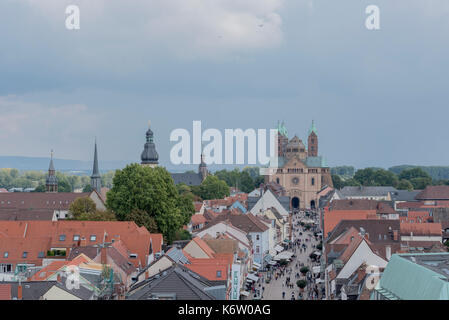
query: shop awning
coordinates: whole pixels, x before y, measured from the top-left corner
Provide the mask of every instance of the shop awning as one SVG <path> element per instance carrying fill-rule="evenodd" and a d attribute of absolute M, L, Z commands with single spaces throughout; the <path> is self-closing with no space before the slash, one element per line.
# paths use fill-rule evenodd
<path fill-rule="evenodd" d="M 255 262 L 253 262 L 253 268 L 257 270 L 261 268 L 261 265 Z"/>
<path fill-rule="evenodd" d="M 257 275 L 252 274 L 248 274 L 247 277 L 247 279 L 249 279 L 255 282 L 257 282 L 259 278 L 260 277 L 255 276 Z"/>
<path fill-rule="evenodd" d="M 276 261 L 283 260 L 287 260 L 291 259 L 294 254 L 294 253 L 287 251 L 283 251 L 285 252 L 282 252 L 277 255 L 272 259 Z"/>
<path fill-rule="evenodd" d="M 240 295 L 244 295 L 243 296 L 247 297 L 251 294 L 247 291 L 244 291 L 244 290 L 240 292 Z"/>
<path fill-rule="evenodd" d="M 284 247 L 280 246 L 281 245 L 277 245 L 273 248 L 278 252 L 280 252 L 284 251 Z"/>
<path fill-rule="evenodd" d="M 321 266 L 315 266 L 312 268 L 313 272 L 314 273 L 320 273 L 321 269 Z"/>

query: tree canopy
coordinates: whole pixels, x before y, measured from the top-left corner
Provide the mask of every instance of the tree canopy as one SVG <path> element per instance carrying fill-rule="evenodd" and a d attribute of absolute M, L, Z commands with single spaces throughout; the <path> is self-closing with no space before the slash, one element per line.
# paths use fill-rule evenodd
<path fill-rule="evenodd" d="M 173 240 L 177 231 L 190 220 L 192 213 L 187 204 L 187 200 L 183 200 L 177 189 L 171 176 L 165 168 L 159 167 L 144 167 L 138 164 L 131 164 L 121 170 L 116 170 L 113 182 L 113 186 L 109 192 L 107 197 L 106 206 L 114 212 L 119 220 L 128 220 L 131 213 L 136 210 L 143 211 L 156 222 L 157 228 L 170 243 Z"/>

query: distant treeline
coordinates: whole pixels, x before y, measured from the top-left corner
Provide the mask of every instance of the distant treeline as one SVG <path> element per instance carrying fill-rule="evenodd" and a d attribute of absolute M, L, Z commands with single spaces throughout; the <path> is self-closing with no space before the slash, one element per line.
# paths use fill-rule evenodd
<path fill-rule="evenodd" d="M 398 166 L 394 166 L 389 168 L 388 170 L 396 174 L 400 174 L 403 170 L 415 168 L 419 168 L 421 169 L 428 174 L 434 181 L 445 180 L 449 180 L 449 166 L 424 166 L 404 165 L 400 165 Z"/>
<path fill-rule="evenodd" d="M 433 181 L 449 180 L 449 166 L 427 166 L 405 165 L 399 165 L 388 168 L 388 172 L 389 171 L 397 175 L 398 175 L 403 171 L 407 169 L 420 168 L 425 172 L 431 177 Z M 337 166 L 331 168 L 331 174 L 340 176 L 343 178 L 352 178 L 357 170 L 352 166 Z M 382 169 L 377 167 L 371 169 Z"/>
<path fill-rule="evenodd" d="M 0 188 L 10 189 L 11 188 L 36 188 L 36 191 L 45 191 L 45 184 L 47 172 L 41 171 L 20 171 L 16 169 L 0 169 Z M 86 175 L 84 176 L 75 175 L 59 172 L 57 170 L 56 175 L 58 179 L 58 190 L 61 192 L 72 192 L 76 189 L 84 188 L 90 185 L 90 177 Z M 114 174 L 114 170 L 101 175 L 102 179 L 102 185 L 111 188 Z"/>

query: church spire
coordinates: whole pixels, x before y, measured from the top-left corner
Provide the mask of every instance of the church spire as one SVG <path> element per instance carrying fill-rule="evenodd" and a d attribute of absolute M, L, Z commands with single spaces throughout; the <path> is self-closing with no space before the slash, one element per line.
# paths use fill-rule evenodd
<path fill-rule="evenodd" d="M 55 169 L 53 161 L 53 150 L 51 150 L 51 157 L 48 171 L 48 175 L 46 179 L 46 192 L 57 192 L 58 188 L 57 178 L 55 174 Z"/>
<path fill-rule="evenodd" d="M 101 176 L 99 170 L 98 162 L 97 143 L 95 138 L 94 158 L 93 166 L 93 170 L 91 178 L 91 185 L 92 189 L 96 190 L 100 195 L 101 193 Z"/>
<path fill-rule="evenodd" d="M 150 128 L 150 120 L 148 123 L 148 129 L 146 133 L 146 142 L 144 146 L 144 149 L 141 155 L 141 164 L 145 166 L 147 166 L 154 167 L 158 165 L 158 154 L 155 147 L 152 130 Z"/>

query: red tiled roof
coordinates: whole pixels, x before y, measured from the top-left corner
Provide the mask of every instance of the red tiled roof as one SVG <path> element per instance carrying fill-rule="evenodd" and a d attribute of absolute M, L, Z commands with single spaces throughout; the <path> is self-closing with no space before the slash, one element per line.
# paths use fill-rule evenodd
<path fill-rule="evenodd" d="M 358 199 L 343 199 L 339 200 L 333 200 L 330 205 L 329 210 L 329 211 L 340 210 L 359 210 L 357 211 L 364 210 L 377 210 L 378 206 L 378 201 L 376 200 Z"/>
<path fill-rule="evenodd" d="M 201 202 L 195 202 L 194 204 L 195 208 L 195 212 L 199 212 L 201 209 L 203 205 L 203 203 Z"/>
<path fill-rule="evenodd" d="M 205 224 L 206 220 L 206 219 L 203 215 L 199 214 L 193 214 L 191 218 L 191 222 L 193 226 L 204 224 Z"/>
<path fill-rule="evenodd" d="M 355 220 L 374 219 L 378 219 L 376 213 L 376 210 L 334 210 L 325 212 L 324 217 L 324 234 L 327 238 L 328 233 L 332 231 L 339 222 L 343 220 Z"/>
<path fill-rule="evenodd" d="M 145 227 L 138 227 L 134 222 L 128 221 L 0 221 L 0 238 L 17 238 L 21 237 L 26 242 L 27 246 L 31 246 L 35 238 L 46 237 L 50 240 L 45 249 L 45 251 L 51 248 L 68 248 L 97 244 L 103 242 L 103 238 L 107 243 L 113 239 L 123 241 L 130 252 L 138 254 L 138 259 L 133 260 L 135 267 L 138 267 L 140 262 L 142 266 L 146 266 L 146 258 L 149 254 L 150 238 L 153 242 L 153 252 L 161 251 L 162 241 L 162 234 L 150 234 Z M 80 236 L 80 241 L 74 241 L 74 235 Z M 60 235 L 65 235 L 65 240 L 60 241 Z M 93 234 L 95 237 L 94 241 L 90 241 Z"/>
<path fill-rule="evenodd" d="M 197 273 L 207 279 L 211 281 L 223 280 L 227 280 L 228 276 L 229 264 L 226 259 L 218 259 L 212 258 L 214 259 L 190 259 L 191 264 L 184 265 L 191 270 Z M 220 277 L 217 276 L 220 274 Z"/>
<path fill-rule="evenodd" d="M 449 200 L 449 186 L 443 185 L 439 185 L 441 186 L 427 186 L 426 188 L 416 195 L 415 199 L 420 200 Z"/>
<path fill-rule="evenodd" d="M 228 221 L 234 226 L 246 232 L 246 233 L 251 232 L 263 232 L 270 229 L 256 217 L 251 213 L 244 214 L 240 213 L 238 214 L 230 213 L 225 214 L 221 214 L 213 221 Z"/>
<path fill-rule="evenodd" d="M 93 260 L 91 260 L 86 256 L 82 254 L 80 254 L 74 259 L 70 261 L 63 260 L 59 261 L 53 261 L 48 265 L 32 276 L 29 280 L 30 281 L 43 281 L 47 279 L 57 272 L 62 268 L 67 265 L 77 265 L 77 266 L 83 263 L 91 262 Z"/>
<path fill-rule="evenodd" d="M 430 235 L 441 236 L 442 234 L 442 227 L 441 223 L 401 223 L 400 226 L 400 231 L 401 235 L 409 235 L 412 231 L 414 236 L 423 235 Z"/>
<path fill-rule="evenodd" d="M 194 241 L 210 258 L 214 257 L 214 255 L 215 253 L 205 241 L 199 237 L 194 237 L 192 241 Z"/>
<path fill-rule="evenodd" d="M 363 237 L 361 235 L 357 234 L 353 237 L 355 238 L 350 242 L 345 250 L 339 258 L 341 260 L 346 264 L 352 256 L 359 246 L 362 241 L 363 241 Z"/>
<path fill-rule="evenodd" d="M 0 209 L 5 208 L 28 209 L 60 209 L 67 210 L 73 201 L 79 198 L 87 197 L 92 193 L 67 193 L 61 192 L 53 193 L 31 192 L 12 192 L 10 193 L 0 193 Z"/>

